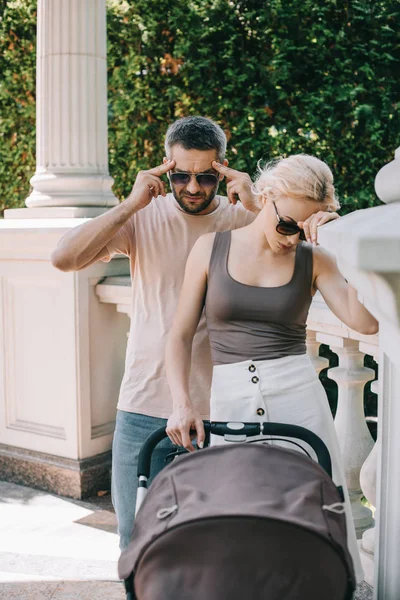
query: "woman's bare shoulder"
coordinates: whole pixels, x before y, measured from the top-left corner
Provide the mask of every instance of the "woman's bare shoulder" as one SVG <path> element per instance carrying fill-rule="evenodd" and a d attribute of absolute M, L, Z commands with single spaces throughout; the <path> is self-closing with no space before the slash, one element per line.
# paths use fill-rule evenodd
<path fill-rule="evenodd" d="M 204 254 L 211 254 L 216 234 L 216 232 L 210 232 L 212 233 L 207 233 L 200 236 L 196 241 L 192 249 L 191 254 L 197 254 L 195 255 Z"/>
<path fill-rule="evenodd" d="M 203 267 L 206 273 L 208 269 L 208 265 L 210 260 L 216 233 L 212 231 L 212 233 L 203 234 L 197 239 L 190 253 L 188 261 L 193 266 L 194 264 L 199 268 Z"/>
<path fill-rule="evenodd" d="M 217 232 L 209 232 L 211 233 L 202 234 L 198 239 L 195 244 L 200 244 L 203 249 L 208 248 L 212 248 L 215 239 L 216 233 Z"/>
<path fill-rule="evenodd" d="M 322 263 L 326 263 L 331 261 L 335 261 L 335 259 L 333 255 L 327 250 L 318 244 L 317 246 L 312 246 L 313 256 L 314 260 L 319 262 Z M 306 243 L 308 244 L 306 245 L 312 245 L 310 244 Z"/>
<path fill-rule="evenodd" d="M 312 247 L 314 270 L 314 275 L 317 276 L 329 272 L 337 272 L 337 266 L 335 257 L 328 251 L 324 248 L 318 245 Z"/>

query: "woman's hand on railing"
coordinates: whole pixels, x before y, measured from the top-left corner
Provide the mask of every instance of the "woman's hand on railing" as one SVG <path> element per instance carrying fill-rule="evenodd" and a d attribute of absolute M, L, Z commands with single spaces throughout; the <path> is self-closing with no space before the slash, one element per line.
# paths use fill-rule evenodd
<path fill-rule="evenodd" d="M 305 236 L 307 242 L 317 245 L 318 237 L 318 228 L 328 222 L 336 219 L 340 217 L 339 213 L 333 212 L 320 211 L 316 213 L 311 215 L 307 220 L 298 222 L 298 226 L 302 228 L 304 232 Z"/>
<path fill-rule="evenodd" d="M 205 434 L 203 422 L 200 413 L 191 406 L 184 405 L 186 406 L 176 407 L 167 422 L 166 432 L 171 442 L 178 446 L 182 446 L 190 452 L 196 451 L 192 443 L 192 439 L 197 438 L 197 444 L 199 448 L 203 447 L 205 439 Z M 197 432 L 190 434 L 191 430 Z"/>

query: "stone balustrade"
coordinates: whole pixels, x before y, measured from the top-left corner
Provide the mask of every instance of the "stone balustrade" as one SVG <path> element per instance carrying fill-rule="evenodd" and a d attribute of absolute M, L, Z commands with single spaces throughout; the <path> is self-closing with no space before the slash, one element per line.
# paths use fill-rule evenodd
<path fill-rule="evenodd" d="M 307 343 L 308 351 L 318 372 L 329 365 L 327 359 L 317 356 L 320 344 L 327 344 L 333 352 L 338 355 L 339 365 L 328 370 L 328 377 L 338 384 L 338 403 L 335 419 L 335 424 L 343 459 L 356 531 L 359 538 L 361 556 L 365 574 L 365 579 L 372 587 L 374 582 L 374 563 L 375 529 L 372 511 L 361 501 L 364 495 L 371 506 L 376 507 L 377 448 L 379 444 L 374 442 L 368 428 L 364 411 L 364 390 L 366 383 L 375 379 L 375 371 L 364 366 L 364 355 L 371 355 L 378 364 L 379 356 L 379 334 L 366 336 L 352 330 L 342 323 L 329 309 L 319 293 L 313 301 L 309 315 Z M 371 385 L 371 391 L 378 393 L 378 381 L 376 379 Z"/>

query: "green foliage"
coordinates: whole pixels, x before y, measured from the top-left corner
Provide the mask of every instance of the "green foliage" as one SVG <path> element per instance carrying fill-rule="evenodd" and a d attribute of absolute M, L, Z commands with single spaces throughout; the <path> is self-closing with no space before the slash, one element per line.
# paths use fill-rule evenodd
<path fill-rule="evenodd" d="M 0 216 L 5 208 L 24 206 L 24 201 L 29 192 L 29 180 L 35 170 L 35 64 L 36 26 L 36 2 L 28 0 L 0 3 L 0 154 Z"/>
<path fill-rule="evenodd" d="M 122 198 L 129 193 L 138 169 L 152 167 L 163 160 L 163 137 L 169 123 L 180 116 L 200 114 L 213 118 L 222 125 L 229 139 L 228 158 L 232 167 L 255 173 L 257 161 L 298 152 L 311 153 L 327 161 L 333 171 L 344 212 L 377 203 L 372 182 L 380 167 L 392 159 L 400 135 L 400 39 L 400 5 L 398 0 L 268 0 L 187 0 L 108 0 L 109 135 L 110 171 L 114 177 L 116 194 Z M 33 52 L 28 46 L 33 43 L 35 23 L 34 1 L 8 2 L 0 27 L 0 53 L 7 72 L 0 94 L 1 133 L 2 139 L 0 175 L 1 197 L 7 204 L 22 203 L 27 192 L 28 175 L 33 173 L 33 102 L 28 99 L 27 92 L 34 96 Z M 13 48 L 11 30 L 19 37 Z"/>

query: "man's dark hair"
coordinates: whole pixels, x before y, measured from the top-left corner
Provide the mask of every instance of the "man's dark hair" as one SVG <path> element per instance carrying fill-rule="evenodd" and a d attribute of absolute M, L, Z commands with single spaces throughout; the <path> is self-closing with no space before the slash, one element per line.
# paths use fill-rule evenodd
<path fill-rule="evenodd" d="M 173 146 L 178 145 L 182 146 L 185 150 L 210 150 L 215 149 L 217 158 L 221 162 L 225 157 L 227 141 L 226 136 L 220 126 L 211 119 L 199 116 L 183 117 L 170 125 L 167 131 L 165 141 L 165 149 L 166 157 L 170 158 L 170 152 Z"/>

